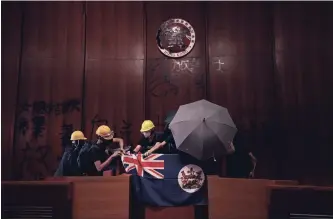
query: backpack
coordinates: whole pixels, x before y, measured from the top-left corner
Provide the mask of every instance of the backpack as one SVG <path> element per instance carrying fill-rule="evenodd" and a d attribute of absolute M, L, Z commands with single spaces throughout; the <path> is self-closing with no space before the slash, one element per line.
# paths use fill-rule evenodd
<path fill-rule="evenodd" d="M 72 147 L 66 149 L 62 156 L 62 158 L 59 164 L 59 166 L 54 176 L 78 176 L 82 175 L 81 171 L 78 165 L 77 160 L 81 147 Z"/>
<path fill-rule="evenodd" d="M 90 158 L 90 154 L 92 146 L 91 144 L 87 143 L 85 143 L 80 150 L 77 158 L 77 162 L 78 166 L 80 169 L 82 173 L 87 173 L 87 172 L 89 169 L 91 161 Z"/>

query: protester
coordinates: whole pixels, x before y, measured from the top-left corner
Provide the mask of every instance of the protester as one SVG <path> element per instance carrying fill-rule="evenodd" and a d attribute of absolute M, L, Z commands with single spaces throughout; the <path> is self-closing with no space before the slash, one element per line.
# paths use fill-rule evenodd
<path fill-rule="evenodd" d="M 248 146 L 249 142 L 246 141 L 245 136 L 240 133 L 236 133 L 238 134 L 235 137 L 234 142 L 235 152 L 227 157 L 227 176 L 229 177 L 240 178 L 252 178 L 254 177 L 254 173 L 256 166 L 257 160 Z"/>
<path fill-rule="evenodd" d="M 88 140 L 87 139 L 81 131 L 75 131 L 71 134 L 71 138 L 72 144 L 70 147 L 66 147 L 61 160 L 59 164 L 58 168 L 54 175 L 55 176 L 80 176 L 82 175 L 82 171 L 79 166 L 77 162 L 77 159 L 79 155 L 81 148 L 88 144 L 86 140 Z"/>
<path fill-rule="evenodd" d="M 155 127 L 154 123 L 150 120 L 146 120 L 142 123 L 140 132 L 141 132 L 143 136 L 142 137 L 137 145 L 134 150 L 135 154 L 136 153 L 140 152 L 144 154 L 144 156 L 148 156 L 153 153 L 163 153 L 163 148 L 159 145 L 164 141 L 163 136 L 164 138 L 163 133 L 159 133 L 155 131 Z"/>
<path fill-rule="evenodd" d="M 115 170 L 117 166 L 116 165 L 116 157 L 118 157 L 122 154 L 124 146 L 124 141 L 120 138 L 114 138 L 114 133 L 107 125 L 103 125 L 98 127 L 96 131 L 97 138 L 97 142 L 93 144 L 89 150 L 89 160 L 83 162 L 90 162 L 86 170 L 86 174 L 90 176 L 97 176 L 105 174 L 105 172 L 111 172 Z M 113 143 L 119 143 L 121 150 L 113 153 L 110 157 L 106 151 L 107 147 Z"/>

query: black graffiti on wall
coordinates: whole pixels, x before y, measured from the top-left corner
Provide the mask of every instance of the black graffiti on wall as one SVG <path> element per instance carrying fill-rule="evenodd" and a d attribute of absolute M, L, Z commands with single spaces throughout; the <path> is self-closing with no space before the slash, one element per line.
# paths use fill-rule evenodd
<path fill-rule="evenodd" d="M 32 125 L 33 123 L 32 132 L 32 138 L 36 140 L 37 139 L 43 136 L 43 132 L 45 131 L 46 120 L 45 116 L 41 115 L 36 115 L 32 117 Z"/>
<path fill-rule="evenodd" d="M 21 161 L 19 165 L 19 170 L 18 177 L 19 179 L 26 178 L 31 178 L 35 180 L 41 179 L 50 173 L 50 166 L 49 168 L 47 157 L 51 151 L 51 147 L 48 145 L 32 145 L 31 143 L 27 142 L 26 141 L 25 148 L 21 149 L 23 156 Z"/>
<path fill-rule="evenodd" d="M 46 117 L 53 112 L 57 115 L 68 114 L 76 111 L 80 113 L 81 101 L 77 99 L 70 99 L 59 103 L 48 103 L 44 101 L 35 101 L 31 104 L 25 103 L 19 106 L 18 113 L 19 117 L 17 127 L 19 133 L 25 136 L 27 132 L 31 127 L 28 119 L 24 113 L 32 113 L 31 116 L 32 130 L 31 134 L 33 139 L 37 139 L 43 136 L 43 131 L 45 131 Z"/>
<path fill-rule="evenodd" d="M 53 104 L 43 101 L 35 101 L 31 104 L 24 104 L 19 107 L 19 117 L 17 123 L 17 128 L 19 136 L 25 140 L 24 146 L 21 150 L 22 154 L 19 164 L 18 179 L 41 179 L 49 175 L 53 175 L 55 171 L 55 167 L 50 164 L 54 163 L 50 161 L 54 155 L 52 151 L 52 145 L 44 144 L 47 139 L 43 138 L 46 132 L 49 137 L 54 133 L 47 133 L 48 121 L 51 114 L 55 115 L 68 114 L 75 112 L 81 112 L 80 108 L 81 104 L 79 100 L 70 100 L 60 103 Z M 61 155 L 56 157 L 59 162 L 66 146 L 71 146 L 71 142 L 70 138 L 72 133 L 74 130 L 74 124 L 63 122 L 61 125 L 61 130 L 58 134 L 61 141 L 62 152 Z M 123 138 L 128 145 L 133 145 L 132 137 L 132 123 L 124 119 L 119 127 L 119 137 Z M 91 139 L 93 133 L 97 128 L 98 126 L 103 124 L 108 125 L 108 120 L 100 117 L 99 115 L 95 115 L 92 119 L 92 130 L 90 138 Z M 117 132 L 116 127 L 114 125 L 115 132 Z"/>
<path fill-rule="evenodd" d="M 29 126 L 29 120 L 25 117 L 21 117 L 20 119 L 19 117 L 18 124 L 18 129 L 19 133 L 23 135 L 24 136 L 25 136 L 30 127 Z"/>
<path fill-rule="evenodd" d="M 50 163 L 46 158 L 52 150 L 51 145 L 43 144 L 38 140 L 42 138 L 47 128 L 47 119 L 53 112 L 55 116 L 69 114 L 73 112 L 80 112 L 81 108 L 81 101 L 78 99 L 70 99 L 59 103 L 48 103 L 45 101 L 35 101 L 32 103 L 24 103 L 18 107 L 18 119 L 17 126 L 18 134 L 22 136 L 26 141 L 25 146 L 22 150 L 22 159 L 19 165 L 18 177 L 19 179 L 28 177 L 35 179 L 39 179 L 54 172 L 53 168 L 48 164 Z M 70 136 L 73 130 L 73 124 L 67 124 L 62 124 L 60 136 L 63 150 L 68 145 L 70 145 Z"/>
<path fill-rule="evenodd" d="M 35 101 L 31 104 L 32 103 L 24 103 L 18 106 L 18 113 L 19 115 L 25 112 L 31 112 L 34 114 L 40 115 L 40 114 L 44 115 L 53 113 L 56 115 L 60 115 L 75 112 L 75 111 L 80 112 L 81 108 L 81 101 L 78 99 L 69 99 L 62 102 L 56 103 L 48 103 L 45 101 L 41 100 Z"/>
<path fill-rule="evenodd" d="M 166 65 L 167 61 L 163 59 L 156 59 L 151 61 L 154 62 L 148 66 L 148 81 L 147 86 L 148 84 L 147 90 L 152 96 L 157 97 L 165 97 L 169 95 L 174 95 L 174 96 L 178 95 L 179 89 L 179 87 L 175 84 L 171 82 L 170 77 L 170 68 Z M 165 74 L 161 74 L 161 72 L 163 73 Z"/>
<path fill-rule="evenodd" d="M 62 144 L 61 144 L 63 148 L 64 148 L 71 145 L 71 139 L 70 141 L 71 135 L 74 131 L 74 127 L 73 124 L 71 124 L 63 123 L 61 127 L 61 134 L 60 132 L 61 140 Z"/>

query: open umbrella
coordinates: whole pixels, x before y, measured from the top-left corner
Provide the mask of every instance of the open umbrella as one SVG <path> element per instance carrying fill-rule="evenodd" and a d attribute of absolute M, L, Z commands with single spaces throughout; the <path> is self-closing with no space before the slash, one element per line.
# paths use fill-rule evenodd
<path fill-rule="evenodd" d="M 175 116 L 169 126 L 171 130 L 178 150 L 180 150 L 198 159 L 203 160 L 219 155 L 228 154 L 231 150 L 231 143 L 237 131 L 237 129 L 227 109 L 206 100 L 201 100 L 192 103 L 180 106 Z"/>

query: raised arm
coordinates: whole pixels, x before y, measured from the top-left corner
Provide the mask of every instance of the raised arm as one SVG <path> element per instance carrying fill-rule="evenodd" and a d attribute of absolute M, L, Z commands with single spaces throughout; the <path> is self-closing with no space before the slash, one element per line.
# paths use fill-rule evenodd
<path fill-rule="evenodd" d="M 117 142 L 119 144 L 121 151 L 125 152 L 124 151 L 124 140 L 121 138 L 113 138 L 113 142 Z"/>
<path fill-rule="evenodd" d="M 137 153 L 141 150 L 142 146 L 141 145 L 137 145 L 133 151 L 136 153 Z"/>

